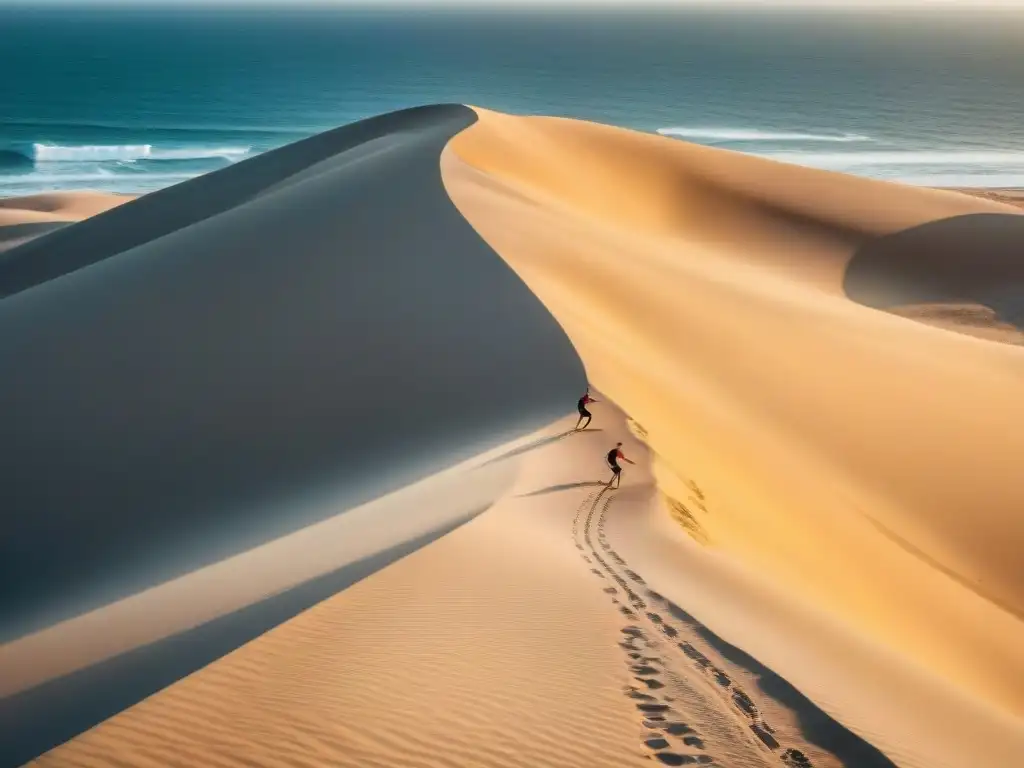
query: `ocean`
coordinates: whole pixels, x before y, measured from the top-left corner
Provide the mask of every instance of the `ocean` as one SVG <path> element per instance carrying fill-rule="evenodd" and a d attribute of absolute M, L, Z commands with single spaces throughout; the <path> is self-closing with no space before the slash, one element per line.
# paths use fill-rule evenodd
<path fill-rule="evenodd" d="M 538 11 L 376 10 L 313 8 L 92 7 L 74 6 L 0 6 L 0 196 L 84 188 L 136 193 L 156 190 L 323 130 L 383 112 L 431 102 L 464 102 L 516 113 L 559 115 L 601 121 L 686 140 L 864 176 L 939 186 L 1024 187 L 1024 12 L 865 13 L 773 11 Z"/>

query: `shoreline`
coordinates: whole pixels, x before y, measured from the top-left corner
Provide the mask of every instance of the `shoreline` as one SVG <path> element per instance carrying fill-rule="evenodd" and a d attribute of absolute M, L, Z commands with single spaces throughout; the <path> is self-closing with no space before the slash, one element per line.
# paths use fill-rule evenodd
<path fill-rule="evenodd" d="M 16 207 L 10 205 L 10 201 L 23 201 L 31 205 L 33 200 L 45 198 L 71 198 L 85 196 L 96 199 L 108 198 L 125 202 L 141 198 L 172 187 L 165 187 L 145 193 L 116 190 L 97 190 L 84 187 L 83 188 L 39 191 L 26 195 L 0 196 L 0 209 Z M 1024 203 L 1024 187 L 981 187 L 935 186 L 907 184 L 898 180 L 878 179 L 847 174 L 842 174 L 858 178 L 862 178 L 919 189 L 931 189 L 939 191 L 956 192 L 967 195 L 1012 202 L 1013 204 Z M 48 210 L 43 208 L 27 207 L 20 210 Z M 193 177 L 189 181 L 201 178 L 207 174 Z M 0 227 L 5 223 L 0 217 Z M 98 211 L 93 211 L 88 215 L 93 215 Z M 760 157 L 755 154 L 750 157 Z"/>

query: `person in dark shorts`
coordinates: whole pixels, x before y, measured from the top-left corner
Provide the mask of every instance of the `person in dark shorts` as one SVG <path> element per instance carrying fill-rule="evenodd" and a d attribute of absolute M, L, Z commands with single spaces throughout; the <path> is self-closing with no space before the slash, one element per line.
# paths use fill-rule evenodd
<path fill-rule="evenodd" d="M 622 467 L 617 463 L 620 459 L 632 464 L 636 463 L 624 456 L 621 450 L 622 444 L 620 441 L 612 450 L 607 453 L 606 458 L 607 462 L 613 473 L 612 477 L 607 484 L 610 489 L 615 481 L 614 488 L 618 488 L 621 482 L 621 477 Z"/>
<path fill-rule="evenodd" d="M 589 396 L 589 389 L 578 401 L 578 410 L 580 415 L 575 430 L 585 429 L 591 421 L 592 415 L 586 407 L 588 403 L 599 402 Z M 581 425 L 585 418 L 586 422 Z"/>

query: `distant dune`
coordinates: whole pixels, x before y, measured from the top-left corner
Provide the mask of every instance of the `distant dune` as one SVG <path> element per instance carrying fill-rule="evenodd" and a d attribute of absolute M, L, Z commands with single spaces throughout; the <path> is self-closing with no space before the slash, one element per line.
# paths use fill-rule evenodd
<path fill-rule="evenodd" d="M 500 768 L 716 765 L 731 768 L 950 768 L 1024 765 L 1024 491 L 1015 459 L 1023 455 L 1024 217 L 1006 192 L 1000 199 L 890 184 L 792 166 L 596 124 L 439 105 L 394 113 L 336 130 L 145 197 L 12 248 L 0 257 L 0 396 L 5 424 L 0 736 L 15 747 L 4 765 L 445 766 Z M 572 405 L 590 380 L 597 401 L 589 430 L 573 432 Z M 628 459 L 621 488 L 610 491 L 604 456 L 620 441 Z"/>
<path fill-rule="evenodd" d="M 131 200 L 132 196 L 83 191 L 79 192 L 60 192 L 13 198 L 0 199 L 0 252 L 6 251 L 48 232 L 98 214 Z"/>

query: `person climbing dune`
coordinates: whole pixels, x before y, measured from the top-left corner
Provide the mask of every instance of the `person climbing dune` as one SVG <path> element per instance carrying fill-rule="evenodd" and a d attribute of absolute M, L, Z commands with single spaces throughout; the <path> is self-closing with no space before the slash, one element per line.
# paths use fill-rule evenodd
<path fill-rule="evenodd" d="M 592 419 L 592 415 L 586 407 L 587 404 L 597 402 L 599 402 L 589 396 L 589 388 L 586 393 L 578 400 L 578 410 L 580 415 L 574 431 L 586 429 Z M 581 424 L 586 419 L 585 423 Z"/>
<path fill-rule="evenodd" d="M 618 488 L 621 483 L 621 477 L 622 467 L 618 464 L 618 460 L 623 460 L 631 464 L 636 463 L 624 456 L 621 450 L 622 443 L 618 442 L 615 448 L 608 452 L 606 458 L 607 462 L 613 473 L 612 477 L 607 484 L 610 489 L 615 481 L 614 488 Z"/>

